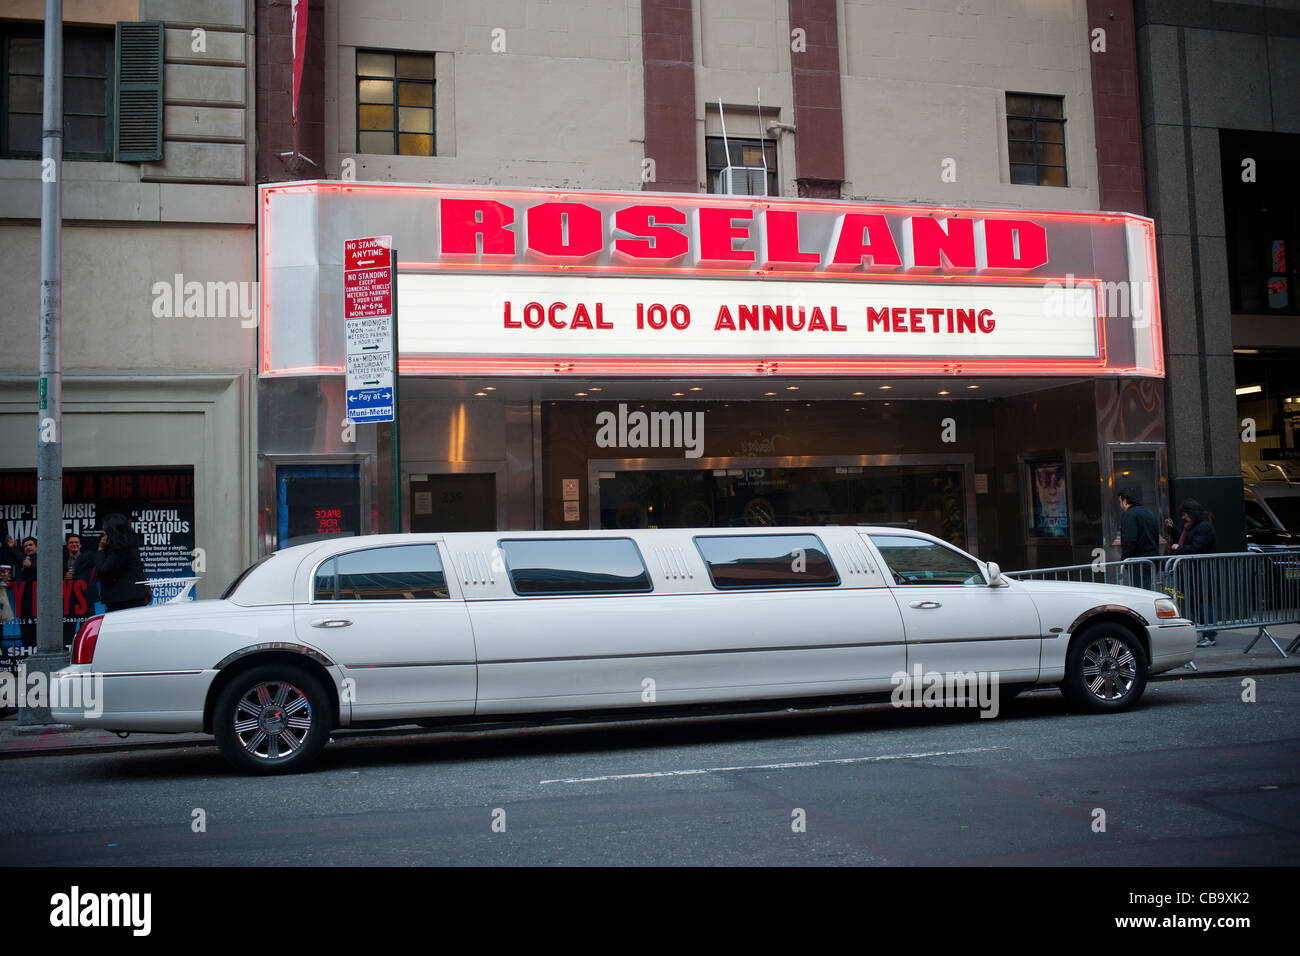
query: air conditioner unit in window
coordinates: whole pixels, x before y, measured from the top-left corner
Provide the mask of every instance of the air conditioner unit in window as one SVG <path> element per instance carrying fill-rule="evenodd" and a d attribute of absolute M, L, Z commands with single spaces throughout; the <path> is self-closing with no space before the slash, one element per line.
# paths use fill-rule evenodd
<path fill-rule="evenodd" d="M 762 167 L 728 166 L 721 171 L 721 191 L 726 194 L 735 195 L 767 196 L 767 170 Z"/>

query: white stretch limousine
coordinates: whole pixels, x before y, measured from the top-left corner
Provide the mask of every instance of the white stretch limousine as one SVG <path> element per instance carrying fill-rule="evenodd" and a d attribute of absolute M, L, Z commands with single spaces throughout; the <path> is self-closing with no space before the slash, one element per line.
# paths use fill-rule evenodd
<path fill-rule="evenodd" d="M 1035 685 L 1058 685 L 1079 709 L 1121 711 L 1141 698 L 1148 675 L 1184 664 L 1193 658 L 1196 632 L 1171 601 L 1156 592 L 1102 585 L 1016 581 L 935 537 L 891 528 L 795 528 L 414 534 L 337 538 L 278 551 L 245 571 L 220 599 L 115 612 L 86 621 L 76 637 L 72 664 L 56 675 L 53 701 L 77 700 L 70 685 L 102 677 L 102 714 L 55 706 L 56 720 L 118 731 L 211 732 L 228 760 L 248 772 L 301 770 L 317 756 L 334 728 L 409 723 L 475 722 L 520 714 L 644 714 L 683 705 L 889 695 L 905 673 L 994 674 L 1004 694 Z"/>

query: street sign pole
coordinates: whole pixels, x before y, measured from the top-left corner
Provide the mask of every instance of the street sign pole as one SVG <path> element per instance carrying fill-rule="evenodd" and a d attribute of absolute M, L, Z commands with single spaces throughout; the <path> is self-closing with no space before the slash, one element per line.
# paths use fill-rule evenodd
<path fill-rule="evenodd" d="M 402 533 L 402 510 L 400 460 L 400 351 L 398 341 L 398 298 L 395 278 L 397 274 L 397 250 L 389 249 L 390 274 L 393 278 L 391 293 L 391 332 L 393 372 L 392 376 L 393 414 L 390 443 L 392 455 L 391 459 L 393 516 L 393 533 Z"/>
<path fill-rule="evenodd" d="M 35 673 L 49 674 L 68 663 L 64 644 L 62 481 L 61 234 L 61 183 L 63 152 L 63 67 L 62 0 L 46 0 L 44 32 L 42 168 L 39 395 L 37 419 L 37 511 L 36 606 L 37 653 L 25 663 L 29 681 Z M 18 724 L 34 730 L 52 721 L 47 700 L 38 706 L 20 709 Z"/>
<path fill-rule="evenodd" d="M 344 283 L 346 360 L 345 404 L 348 421 L 355 423 L 391 422 L 390 435 L 393 531 L 400 533 L 402 523 L 400 457 L 400 427 L 398 419 L 398 391 L 399 385 L 395 277 L 397 269 L 397 256 L 390 236 L 347 239 L 344 244 Z"/>

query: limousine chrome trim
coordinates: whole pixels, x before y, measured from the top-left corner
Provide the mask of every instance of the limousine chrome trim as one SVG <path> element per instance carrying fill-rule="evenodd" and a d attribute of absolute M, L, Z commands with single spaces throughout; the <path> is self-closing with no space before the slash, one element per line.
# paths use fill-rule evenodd
<path fill-rule="evenodd" d="M 246 647 L 227 655 L 216 664 L 213 669 L 219 670 L 240 659 L 256 653 L 272 650 L 280 650 L 300 654 L 327 667 L 335 666 L 333 662 L 317 650 L 300 644 L 289 642 L 265 642 Z"/>
<path fill-rule="evenodd" d="M 1042 635 L 1034 634 L 1014 635 L 984 637 L 915 640 L 905 641 L 909 646 L 915 646 L 931 644 L 967 644 L 983 642 L 1033 640 L 1042 639 Z"/>
<path fill-rule="evenodd" d="M 496 582 L 493 553 L 474 550 L 457 550 L 451 555 L 464 587 L 494 585 Z M 496 554 L 504 561 L 503 555 L 498 547 Z"/>
<path fill-rule="evenodd" d="M 1076 632 L 1078 628 L 1092 618 L 1105 613 L 1118 613 L 1128 616 L 1141 624 L 1144 628 L 1150 626 L 1148 621 L 1141 615 L 1132 609 L 1119 605 L 1101 605 L 1088 610 L 1079 615 L 1069 627 L 1068 632 L 1072 634 Z"/>
<path fill-rule="evenodd" d="M 363 669 L 448 666 L 474 666 L 473 662 L 459 661 L 424 661 L 422 662 L 391 662 L 369 663 L 347 663 L 340 665 L 347 669 Z"/>
<path fill-rule="evenodd" d="M 678 650 L 659 650 L 637 653 L 628 653 L 539 657 L 479 659 L 479 665 L 496 664 L 546 663 L 562 662 L 693 656 L 719 654 L 738 654 L 755 652 L 826 650 L 853 648 L 876 648 L 906 646 L 907 640 L 893 641 L 842 643 L 819 645 L 780 645 Z M 931 643 L 953 643 L 949 642 L 926 642 Z"/>
<path fill-rule="evenodd" d="M 154 671 L 113 671 L 91 672 L 85 676 L 100 677 L 143 677 L 180 675 L 185 676 L 190 676 L 202 674 L 204 670 L 156 670 Z"/>

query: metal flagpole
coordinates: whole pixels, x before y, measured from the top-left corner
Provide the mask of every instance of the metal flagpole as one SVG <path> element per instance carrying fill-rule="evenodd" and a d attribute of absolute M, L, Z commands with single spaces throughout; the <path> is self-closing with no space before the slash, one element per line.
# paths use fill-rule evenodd
<path fill-rule="evenodd" d="M 48 674 L 68 663 L 64 644 L 61 391 L 61 180 L 63 148 L 63 61 L 62 0 L 45 0 L 42 153 L 40 368 L 37 426 L 37 654 L 26 662 L 29 674 L 39 671 Z M 18 716 L 20 726 L 42 726 L 52 722 L 47 700 L 36 707 L 24 707 Z"/>

